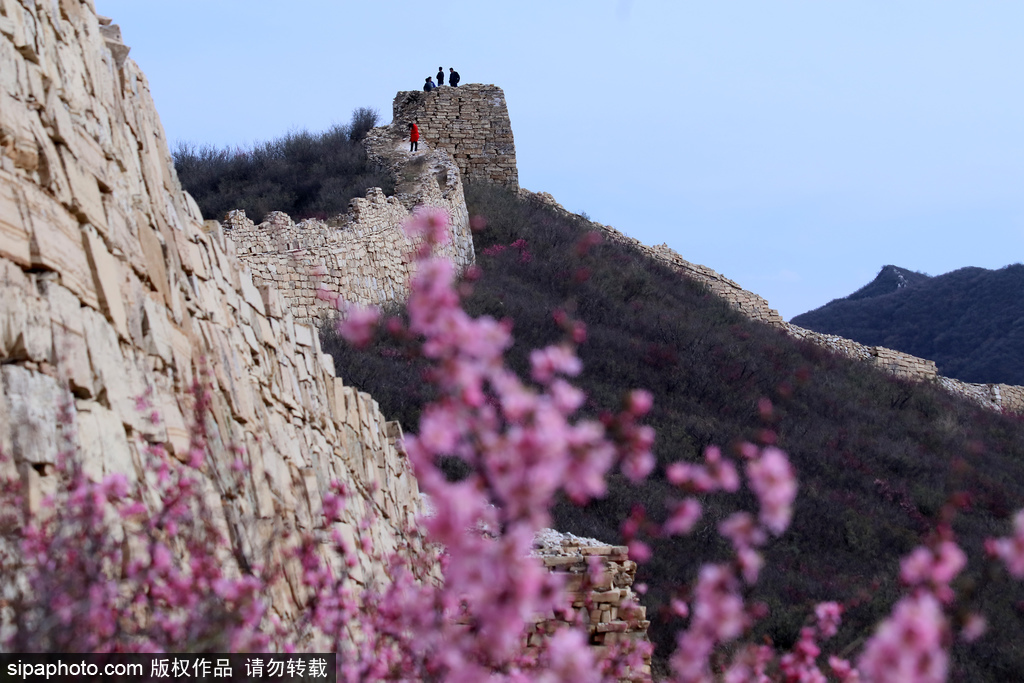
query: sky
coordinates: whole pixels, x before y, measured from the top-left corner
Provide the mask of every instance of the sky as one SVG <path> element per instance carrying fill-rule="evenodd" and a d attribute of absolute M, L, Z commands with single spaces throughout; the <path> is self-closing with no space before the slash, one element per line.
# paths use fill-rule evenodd
<path fill-rule="evenodd" d="M 374 107 L 388 123 L 396 91 L 417 89 L 442 66 L 460 71 L 463 83 L 493 83 L 503 88 L 511 117 L 521 187 L 550 193 L 569 210 L 584 213 L 648 244 L 666 243 L 688 260 L 714 269 L 768 300 L 787 319 L 849 294 L 870 281 L 887 263 L 936 276 L 968 265 L 996 269 L 1024 259 L 1024 3 L 1014 0 L 723 0 L 370 1 L 308 0 L 94 0 L 98 11 L 120 25 L 131 56 L 146 73 L 171 146 L 178 142 L 243 147 L 303 128 L 316 132 L 347 121 L 356 107 Z"/>

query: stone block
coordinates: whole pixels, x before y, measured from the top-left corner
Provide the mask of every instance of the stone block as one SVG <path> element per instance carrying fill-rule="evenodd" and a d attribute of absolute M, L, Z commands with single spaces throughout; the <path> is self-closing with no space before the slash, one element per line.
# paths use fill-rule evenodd
<path fill-rule="evenodd" d="M 80 161 L 65 146 L 61 145 L 58 148 L 65 173 L 69 182 L 72 196 L 72 209 L 79 217 L 82 222 L 88 222 L 99 227 L 101 231 L 106 232 L 106 217 L 100 190 L 97 182 L 97 178 L 83 167 Z"/>
<path fill-rule="evenodd" d="M 0 170 L 0 256 L 27 267 L 31 265 L 31 233 L 30 224 L 23 212 L 23 200 L 13 177 Z"/>
<path fill-rule="evenodd" d="M 78 221 L 35 186 L 22 184 L 21 188 L 24 198 L 23 215 L 30 216 L 32 237 L 31 242 L 31 258 L 33 266 L 52 270 L 60 274 L 61 283 L 80 297 L 85 305 L 96 307 L 98 303 L 91 268 L 82 245 L 82 236 Z"/>
<path fill-rule="evenodd" d="M 67 408 L 70 398 L 54 378 L 14 365 L 0 366 L 0 384 L 4 390 L 0 400 L 4 405 L 0 412 L 7 417 L 11 452 L 16 462 L 22 462 L 34 465 L 55 464 L 58 450 L 61 446 L 58 415 Z"/>
<path fill-rule="evenodd" d="M 252 277 L 252 273 L 247 267 L 239 276 L 242 296 L 246 302 L 262 315 L 266 315 L 266 311 L 262 295 L 259 289 L 253 284 Z"/>
<path fill-rule="evenodd" d="M 102 477 L 117 473 L 124 474 L 130 483 L 135 483 L 138 479 L 134 461 L 124 426 L 116 414 L 95 401 L 79 399 L 76 403 L 77 415 L 77 427 L 76 440 L 79 453 L 88 473 L 95 481 L 99 481 Z"/>
<path fill-rule="evenodd" d="M 126 341 L 129 337 L 126 314 L 122 297 L 122 281 L 121 264 L 107 249 L 103 239 L 88 226 L 83 233 L 84 244 L 91 268 L 100 306 L 119 334 Z"/>
<path fill-rule="evenodd" d="M 52 360 L 57 367 L 61 377 L 65 378 L 73 392 L 78 396 L 91 397 L 94 392 L 93 378 L 84 333 L 80 303 L 77 297 L 69 290 L 55 283 L 48 283 L 46 287 L 46 298 L 51 321 L 52 343 L 53 347 Z"/>
<path fill-rule="evenodd" d="M 138 237 L 146 267 L 145 274 L 151 283 L 164 299 L 165 303 L 171 304 L 171 294 L 163 245 L 157 231 L 147 224 L 142 223 L 138 224 Z"/>

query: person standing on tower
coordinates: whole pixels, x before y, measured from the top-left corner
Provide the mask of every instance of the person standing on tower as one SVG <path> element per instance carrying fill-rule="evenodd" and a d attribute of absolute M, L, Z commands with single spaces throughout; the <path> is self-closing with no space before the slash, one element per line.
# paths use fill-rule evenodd
<path fill-rule="evenodd" d="M 414 152 L 418 150 L 419 130 L 417 125 L 414 121 L 409 124 L 410 134 L 410 152 Z"/>
<path fill-rule="evenodd" d="M 458 73 L 453 69 L 455 68 L 450 68 L 449 84 L 453 87 L 458 87 L 458 83 L 460 82 L 460 77 Z"/>
<path fill-rule="evenodd" d="M 444 85 L 444 78 L 443 67 L 439 67 L 437 75 L 437 86 L 439 87 Z"/>

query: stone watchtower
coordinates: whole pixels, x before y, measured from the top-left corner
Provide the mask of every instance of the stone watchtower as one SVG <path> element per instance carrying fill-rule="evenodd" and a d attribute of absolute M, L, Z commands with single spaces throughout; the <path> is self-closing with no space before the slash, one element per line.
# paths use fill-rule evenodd
<path fill-rule="evenodd" d="M 443 86 L 430 92 L 416 91 L 399 91 L 393 103 L 393 124 L 404 129 L 410 121 L 416 120 L 423 140 L 432 147 L 445 149 L 452 157 L 464 180 L 484 180 L 501 184 L 515 190 L 519 189 L 514 140 L 503 90 L 495 85 L 469 84 L 457 87 Z"/>

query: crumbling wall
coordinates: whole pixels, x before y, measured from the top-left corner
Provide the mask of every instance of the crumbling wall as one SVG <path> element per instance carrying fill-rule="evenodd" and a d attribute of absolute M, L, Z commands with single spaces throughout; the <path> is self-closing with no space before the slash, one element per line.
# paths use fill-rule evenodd
<path fill-rule="evenodd" d="M 455 161 L 463 178 L 474 181 L 479 180 L 498 183 L 517 190 L 519 186 L 514 140 L 506 102 L 502 89 L 494 85 L 468 84 L 457 87 L 443 86 L 428 93 L 420 91 L 400 91 L 394 99 L 392 128 L 398 133 L 406 132 L 409 122 L 416 121 L 421 134 L 421 144 L 446 150 Z"/>
<path fill-rule="evenodd" d="M 646 255 L 701 283 L 747 317 L 782 329 L 791 336 L 808 341 L 850 358 L 867 362 L 896 376 L 919 381 L 935 381 L 947 390 L 989 408 L 1024 415 L 1024 387 L 999 384 L 975 384 L 940 376 L 934 361 L 880 346 L 869 346 L 835 335 L 819 333 L 787 322 L 762 297 L 742 289 L 738 284 L 709 268 L 688 262 L 665 244 L 651 247 L 625 235 L 612 227 L 591 221 L 592 228 L 600 231 L 613 241 L 628 245 Z M 565 214 L 571 214 L 548 194 L 520 190 L 521 195 L 544 204 Z"/>
<path fill-rule="evenodd" d="M 338 295 L 346 302 L 364 305 L 380 305 L 404 300 L 408 294 L 408 282 L 414 268 L 414 253 L 420 242 L 407 235 L 402 227 L 416 207 L 432 207 L 448 214 L 450 240 L 437 253 L 451 260 L 460 270 L 474 263 L 475 257 L 462 184 L 457 168 L 442 149 L 411 155 L 405 152 L 406 143 L 378 137 L 380 133 L 367 139 L 379 163 L 392 168 L 400 192 L 387 198 L 379 187 L 370 189 L 365 198 L 353 199 L 349 212 L 328 221 L 304 220 L 297 224 L 286 214 L 272 211 L 259 226 L 247 218 L 242 210 L 229 212 L 223 229 L 236 245 L 241 258 L 252 271 L 256 285 L 273 285 L 280 291 L 286 305 L 298 321 L 318 324 L 337 312 L 332 303 L 318 294 L 318 289 Z"/>
<path fill-rule="evenodd" d="M 365 532 L 383 553 L 404 543 L 403 530 L 420 508 L 417 484 L 396 444 L 401 430 L 384 418 L 373 398 L 346 385 L 334 375 L 332 359 L 321 352 L 314 328 L 297 323 L 277 289 L 257 285 L 216 222 L 204 223 L 194 202 L 179 185 L 145 76 L 128 57 L 117 27 L 96 15 L 90 1 L 36 2 L 0 1 L 0 385 L 0 450 L 14 458 L 3 473 L 23 478 L 29 507 L 38 508 L 42 496 L 53 489 L 59 434 L 71 432 L 87 471 L 97 477 L 118 471 L 139 487 L 146 487 L 145 450 L 161 443 L 172 457 L 187 460 L 192 381 L 207 370 L 210 377 L 209 456 L 201 471 L 205 493 L 222 527 L 235 526 L 239 554 L 255 565 L 283 559 L 279 540 L 286 529 L 309 529 L 319 518 L 323 496 L 333 479 L 346 483 L 354 496 L 339 527 L 356 548 L 363 518 L 373 518 Z M 273 610 L 286 617 L 295 613 L 299 571 L 287 571 L 271 597 Z M 361 585 L 385 579 L 382 566 L 362 554 L 352 576 Z M 229 500 L 221 496 L 237 456 L 246 464 L 241 490 Z M 57 416 L 62 403 L 68 405 L 72 430 L 65 430 Z"/>

